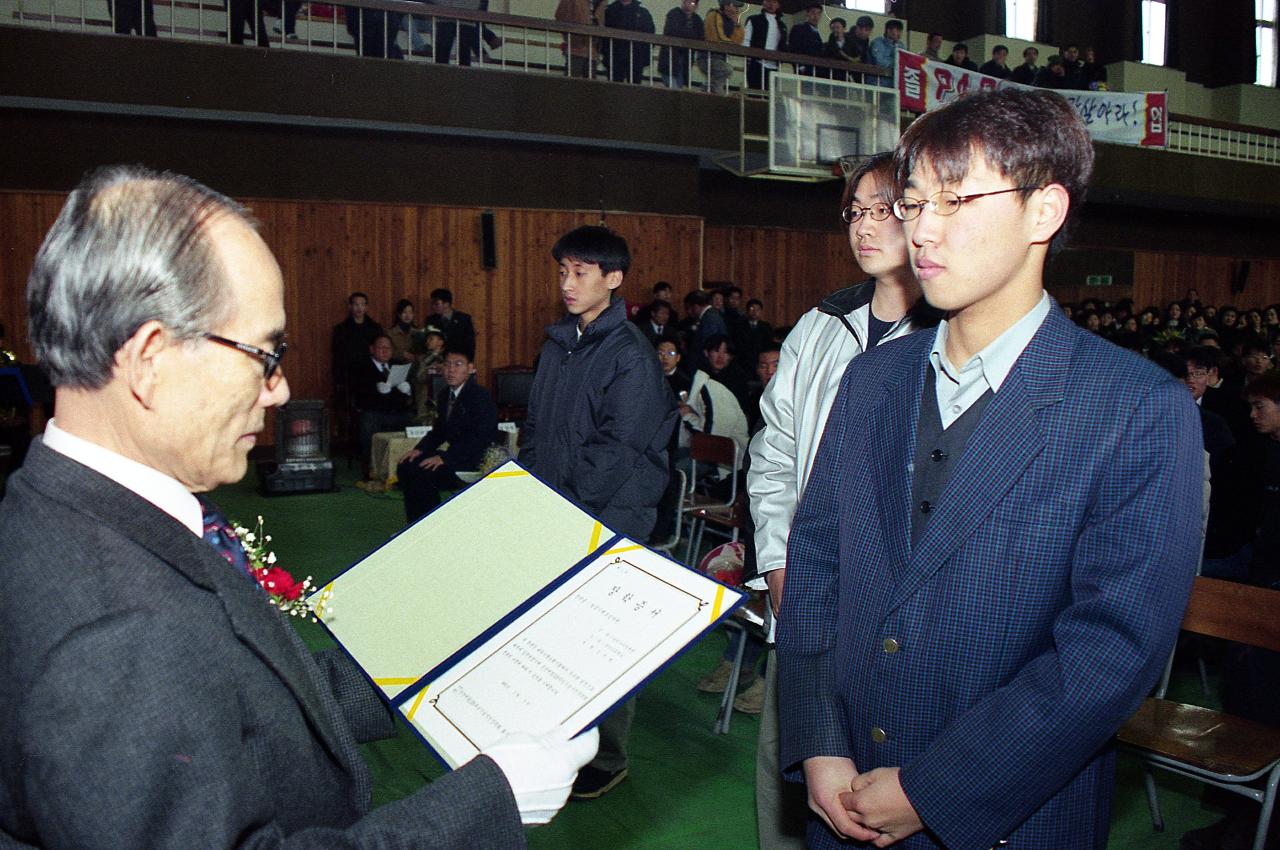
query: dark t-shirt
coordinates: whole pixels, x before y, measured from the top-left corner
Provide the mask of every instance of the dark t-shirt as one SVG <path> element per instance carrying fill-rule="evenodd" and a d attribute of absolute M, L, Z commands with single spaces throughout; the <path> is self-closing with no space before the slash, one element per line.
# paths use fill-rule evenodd
<path fill-rule="evenodd" d="M 873 313 L 869 311 L 868 338 L 866 348 L 874 347 L 895 323 L 878 319 Z"/>

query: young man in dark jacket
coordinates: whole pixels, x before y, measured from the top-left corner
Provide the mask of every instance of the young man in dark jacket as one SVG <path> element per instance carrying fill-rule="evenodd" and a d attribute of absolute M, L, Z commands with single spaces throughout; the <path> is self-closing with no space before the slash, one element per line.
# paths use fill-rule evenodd
<path fill-rule="evenodd" d="M 586 226 L 562 236 L 551 251 L 559 266 L 560 292 L 568 314 L 548 328 L 531 390 L 520 462 L 554 488 L 596 515 L 608 528 L 641 542 L 648 539 L 668 477 L 667 444 L 677 419 L 675 403 L 650 344 L 627 318 L 624 299 L 613 297 L 631 263 L 626 241 L 605 227 Z M 600 724 L 601 744 L 598 758 L 580 772 L 572 796 L 593 800 L 617 785 L 627 774 L 626 743 L 635 703 L 630 700 Z"/>

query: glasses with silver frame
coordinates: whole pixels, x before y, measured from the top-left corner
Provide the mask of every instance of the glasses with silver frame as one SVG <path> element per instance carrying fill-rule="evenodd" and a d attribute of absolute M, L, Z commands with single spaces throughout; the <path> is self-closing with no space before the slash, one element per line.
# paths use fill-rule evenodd
<path fill-rule="evenodd" d="M 274 352 L 206 332 L 203 337 L 208 340 L 237 350 L 258 358 L 263 362 L 264 374 L 264 379 L 270 387 L 277 382 L 272 380 L 279 375 L 283 375 L 279 371 L 280 363 L 288 348 L 288 344 L 282 341 Z"/>
<path fill-rule="evenodd" d="M 883 202 L 879 202 L 869 207 L 864 207 L 851 203 L 842 209 L 841 217 L 844 222 L 851 225 L 861 220 L 864 215 L 869 215 L 872 221 L 883 221 L 893 214 L 892 205 Z"/>
<path fill-rule="evenodd" d="M 994 191 L 961 195 L 948 190 L 939 191 L 926 200 L 903 197 L 895 200 L 892 206 L 893 214 L 901 221 L 910 221 L 919 217 L 926 208 L 938 215 L 947 216 L 955 214 L 965 203 L 988 196 L 1004 194 L 1012 192 L 1035 191 L 1044 187 L 1030 186 L 1020 186 Z"/>

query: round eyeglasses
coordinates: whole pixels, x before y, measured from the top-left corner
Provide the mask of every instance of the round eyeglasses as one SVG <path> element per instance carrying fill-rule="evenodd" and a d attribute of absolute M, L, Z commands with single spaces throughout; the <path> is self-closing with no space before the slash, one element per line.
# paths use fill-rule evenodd
<path fill-rule="evenodd" d="M 281 341 L 276 351 L 269 351 L 250 345 L 209 333 L 204 333 L 204 338 L 208 340 L 237 350 L 258 358 L 263 362 L 264 374 L 264 379 L 269 388 L 273 388 L 278 382 L 277 376 L 283 376 L 279 371 L 280 363 L 288 348 L 288 343 Z"/>
<path fill-rule="evenodd" d="M 965 203 L 984 197 L 1014 192 L 1035 191 L 1044 187 L 1030 186 L 1021 186 L 994 191 L 961 195 L 947 190 L 939 191 L 926 200 L 905 197 L 897 199 L 892 205 L 893 213 L 900 221 L 909 221 L 918 218 L 927 207 L 937 215 L 947 216 L 955 214 Z"/>
<path fill-rule="evenodd" d="M 893 214 L 893 208 L 889 203 L 879 202 L 870 207 L 863 207 L 852 203 L 843 208 L 841 212 L 842 220 L 847 224 L 854 224 L 861 220 L 864 215 L 869 215 L 872 221 L 883 221 Z"/>

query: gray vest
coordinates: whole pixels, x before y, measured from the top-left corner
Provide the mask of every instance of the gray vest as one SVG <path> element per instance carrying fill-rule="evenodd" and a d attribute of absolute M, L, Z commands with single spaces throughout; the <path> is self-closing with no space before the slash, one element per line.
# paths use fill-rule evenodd
<path fill-rule="evenodd" d="M 980 422 L 986 407 L 994 396 L 990 388 L 944 431 L 942 425 L 936 395 L 936 373 L 931 363 L 926 368 L 926 375 L 917 427 L 917 445 L 913 468 L 912 503 L 912 549 L 916 548 L 924 533 L 934 510 L 965 450 L 968 440 Z"/>

